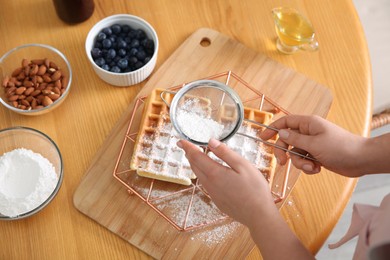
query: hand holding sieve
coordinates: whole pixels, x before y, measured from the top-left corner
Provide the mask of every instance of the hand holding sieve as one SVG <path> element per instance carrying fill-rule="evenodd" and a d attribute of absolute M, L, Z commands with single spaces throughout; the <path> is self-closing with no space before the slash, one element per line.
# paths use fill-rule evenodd
<path fill-rule="evenodd" d="M 187 84 L 181 88 L 178 92 L 167 91 L 161 92 L 161 98 L 169 108 L 169 113 L 172 124 L 181 137 L 197 145 L 207 146 L 210 139 L 213 138 L 222 142 L 226 141 L 234 135 L 237 134 L 250 138 L 309 160 L 318 161 L 309 155 L 304 155 L 278 145 L 253 136 L 238 132 L 244 120 L 253 124 L 268 128 L 278 132 L 278 129 L 248 119 L 244 119 L 244 108 L 241 100 L 237 93 L 230 87 L 220 82 L 212 80 L 199 80 Z M 170 104 L 163 98 L 166 92 L 175 94 Z"/>

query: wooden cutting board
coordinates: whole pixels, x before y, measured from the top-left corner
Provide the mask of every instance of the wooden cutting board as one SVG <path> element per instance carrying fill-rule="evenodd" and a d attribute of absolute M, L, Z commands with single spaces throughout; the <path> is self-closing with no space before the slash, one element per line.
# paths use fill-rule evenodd
<path fill-rule="evenodd" d="M 254 244 L 247 229 L 238 223 L 229 220 L 217 225 L 186 232 L 179 232 L 170 224 L 136 196 L 129 195 L 126 188 L 113 177 L 113 172 L 128 125 L 135 102 L 134 100 L 117 123 L 96 155 L 76 191 L 74 195 L 74 204 L 77 209 L 114 233 L 153 257 L 159 259 L 191 258 L 210 259 L 226 258 L 231 259 L 241 259 L 248 255 Z M 332 101 L 332 97 L 328 89 L 303 75 L 267 57 L 248 48 L 235 40 L 210 29 L 202 28 L 191 35 L 165 62 L 151 77 L 137 97 L 146 96 L 154 87 L 167 88 L 227 71 L 232 71 L 258 90 L 292 113 L 316 114 L 322 116 L 326 116 Z"/>

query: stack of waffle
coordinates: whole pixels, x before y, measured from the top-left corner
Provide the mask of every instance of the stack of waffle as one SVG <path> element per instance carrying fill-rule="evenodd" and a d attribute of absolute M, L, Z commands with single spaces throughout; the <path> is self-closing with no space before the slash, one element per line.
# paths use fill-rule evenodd
<path fill-rule="evenodd" d="M 138 175 L 145 177 L 186 185 L 190 185 L 196 177 L 192 171 L 189 163 L 184 154 L 183 150 L 177 147 L 176 143 L 180 138 L 170 121 L 169 114 L 169 109 L 161 97 L 163 89 L 155 89 L 149 96 L 145 103 L 140 127 L 135 144 L 130 167 L 132 170 L 136 170 Z M 274 156 L 272 147 L 264 145 L 260 142 L 248 137 L 237 134 L 227 141 L 227 145 L 246 159 L 252 162 L 264 175 L 271 184 L 276 165 L 276 161 Z M 263 124 L 269 124 L 272 117 L 271 113 L 264 112 L 251 108 L 244 108 L 244 118 Z M 261 132 L 262 127 L 254 123 L 244 121 L 238 132 L 255 137 Z M 174 94 L 164 91 L 163 97 L 169 104 L 173 98 Z M 225 113 L 221 113 L 220 120 L 229 120 L 229 109 L 225 107 Z M 223 164 L 223 162 L 209 151 L 208 155 L 213 159 Z M 206 99 L 204 104 L 209 104 Z M 203 151 L 201 147 L 198 148 Z"/>

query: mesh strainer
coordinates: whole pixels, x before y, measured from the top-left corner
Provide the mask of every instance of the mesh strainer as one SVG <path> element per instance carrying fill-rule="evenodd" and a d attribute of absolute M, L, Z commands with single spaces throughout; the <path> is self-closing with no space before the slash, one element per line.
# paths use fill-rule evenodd
<path fill-rule="evenodd" d="M 185 139 L 199 145 L 207 145 L 209 139 L 214 138 L 221 141 L 225 141 L 232 137 L 237 132 L 241 125 L 244 117 L 243 105 L 238 95 L 229 87 L 221 82 L 210 80 L 199 80 L 187 84 L 176 93 L 172 101 L 168 106 L 170 107 L 170 115 L 171 121 L 176 131 Z"/>

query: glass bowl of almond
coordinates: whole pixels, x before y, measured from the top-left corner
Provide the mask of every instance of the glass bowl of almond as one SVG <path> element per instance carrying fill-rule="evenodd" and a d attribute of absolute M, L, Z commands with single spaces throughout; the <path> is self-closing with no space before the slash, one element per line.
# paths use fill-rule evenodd
<path fill-rule="evenodd" d="M 15 48 L 4 54 L 0 59 L 0 81 L 1 85 L 0 94 L 0 102 L 7 108 L 17 113 L 25 115 L 40 115 L 48 112 L 59 106 L 65 99 L 69 93 L 72 79 L 72 72 L 70 64 L 65 56 L 58 50 L 52 46 L 41 44 L 26 44 Z"/>

